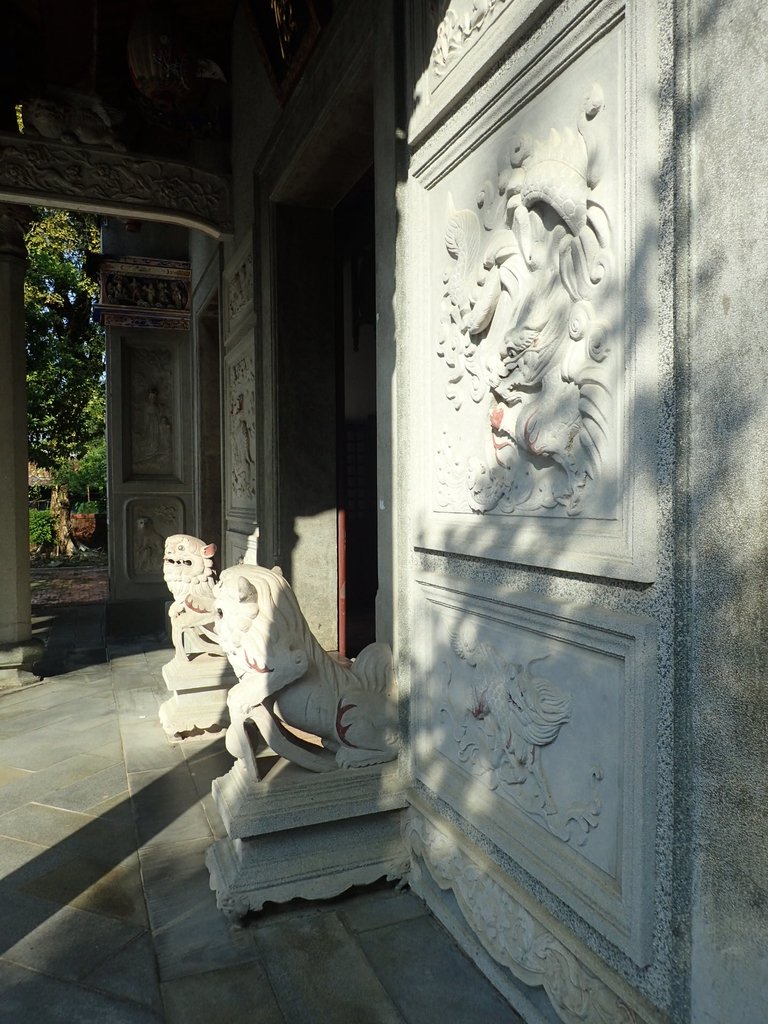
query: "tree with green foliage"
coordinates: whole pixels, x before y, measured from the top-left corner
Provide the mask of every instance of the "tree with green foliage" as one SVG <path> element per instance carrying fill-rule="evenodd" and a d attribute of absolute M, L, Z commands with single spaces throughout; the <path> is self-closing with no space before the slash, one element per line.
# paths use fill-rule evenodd
<path fill-rule="evenodd" d="M 37 210 L 26 234 L 28 260 L 25 287 L 29 452 L 31 460 L 52 474 L 51 508 L 58 552 L 70 555 L 74 550 L 69 523 L 70 495 L 81 463 L 99 464 L 99 450 L 103 451 L 105 424 L 105 350 L 103 329 L 93 321 L 93 306 L 97 296 L 97 282 L 87 271 L 87 256 L 100 250 L 98 219 L 90 214 L 42 208 Z M 98 486 L 94 478 L 85 487 Z"/>

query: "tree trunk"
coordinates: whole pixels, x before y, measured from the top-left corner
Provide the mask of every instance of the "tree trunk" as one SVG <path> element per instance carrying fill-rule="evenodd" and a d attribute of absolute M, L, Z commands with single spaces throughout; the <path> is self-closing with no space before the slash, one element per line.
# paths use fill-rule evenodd
<path fill-rule="evenodd" d="M 70 499 L 67 485 L 54 485 L 51 494 L 50 509 L 52 514 L 54 535 L 57 555 L 72 556 L 75 552 L 75 545 L 71 534 L 70 513 Z"/>

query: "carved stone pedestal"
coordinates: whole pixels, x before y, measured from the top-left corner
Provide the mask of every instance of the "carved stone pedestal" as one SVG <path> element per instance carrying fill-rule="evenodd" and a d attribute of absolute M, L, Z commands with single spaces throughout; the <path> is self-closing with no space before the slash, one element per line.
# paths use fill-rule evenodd
<path fill-rule="evenodd" d="M 404 876 L 408 865 L 400 830 L 400 809 L 407 805 L 395 764 L 313 774 L 282 759 L 262 782 L 251 782 L 239 764 L 213 784 L 213 796 L 229 834 L 210 848 L 205 856 L 218 906 L 234 919 L 262 908 L 266 901 L 283 902 L 299 897 L 306 899 L 329 899 L 354 885 L 369 884 L 381 878 L 396 879 Z"/>
<path fill-rule="evenodd" d="M 41 658 L 43 650 L 43 643 L 34 637 L 24 642 L 0 644 L 0 690 L 14 689 L 38 683 L 41 678 L 33 671 L 35 663 Z"/>
<path fill-rule="evenodd" d="M 193 732 L 220 730 L 228 725 L 229 717 L 226 700 L 229 688 L 238 681 L 225 657 L 203 653 L 191 660 L 183 662 L 175 658 L 163 667 L 163 677 L 168 688 L 174 695 L 159 708 L 160 721 L 169 738 L 177 738 Z"/>

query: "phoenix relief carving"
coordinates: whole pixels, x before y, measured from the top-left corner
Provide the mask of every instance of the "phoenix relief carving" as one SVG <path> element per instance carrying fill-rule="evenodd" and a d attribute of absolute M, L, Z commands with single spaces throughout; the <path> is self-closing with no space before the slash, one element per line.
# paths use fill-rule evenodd
<path fill-rule="evenodd" d="M 512 140 L 507 165 L 496 182 L 486 181 L 479 193 L 476 210 L 455 208 L 450 197 L 445 243 L 451 262 L 445 274 L 437 353 L 446 368 L 445 396 L 457 414 L 468 401 L 485 410 L 483 418 L 462 415 L 446 422 L 437 457 L 437 497 L 440 507 L 461 511 L 509 513 L 559 508 L 572 517 L 581 513 L 585 494 L 600 477 L 611 432 L 615 354 L 609 344 L 611 325 L 607 317 L 612 279 L 611 227 L 608 213 L 598 198 L 605 154 L 603 89 L 594 83 L 574 127 L 552 129 L 544 139 L 523 135 Z M 472 421 L 484 423 L 481 436 L 461 437 Z"/>
<path fill-rule="evenodd" d="M 587 801 L 563 807 L 555 797 L 544 765 L 545 749 L 556 742 L 561 731 L 571 719 L 572 697 L 533 666 L 547 661 L 548 656 L 532 658 L 524 664 L 507 660 L 491 644 L 478 640 L 467 626 L 449 635 L 452 652 L 473 670 L 471 689 L 452 679 L 451 667 L 447 666 L 447 699 L 439 709 L 440 717 L 451 723 L 451 739 L 455 745 L 455 755 L 470 773 L 483 779 L 491 790 L 501 792 L 526 813 L 540 822 L 552 833 L 568 843 L 574 837 L 578 845 L 583 845 L 591 831 L 597 827 L 601 804 L 596 787 L 603 777 L 603 770 L 595 765 L 591 769 L 591 791 Z"/>

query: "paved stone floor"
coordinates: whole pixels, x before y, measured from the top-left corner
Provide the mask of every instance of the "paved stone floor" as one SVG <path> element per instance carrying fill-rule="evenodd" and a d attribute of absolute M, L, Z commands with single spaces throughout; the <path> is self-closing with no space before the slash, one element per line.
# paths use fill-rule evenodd
<path fill-rule="evenodd" d="M 224 831 L 210 797 L 210 782 L 232 765 L 220 736 L 169 744 L 158 722 L 157 709 L 166 694 L 159 670 L 170 655 L 163 636 L 106 644 L 103 603 L 38 608 L 37 628 L 48 635 L 42 684 L 0 695 L 0 1022 L 47 1024 L 246 1024 L 519 1024 L 519 1019 L 411 893 L 376 887 L 322 904 L 297 903 L 256 915 L 245 928 L 234 929 L 217 909 L 202 857 L 208 845 Z"/>

